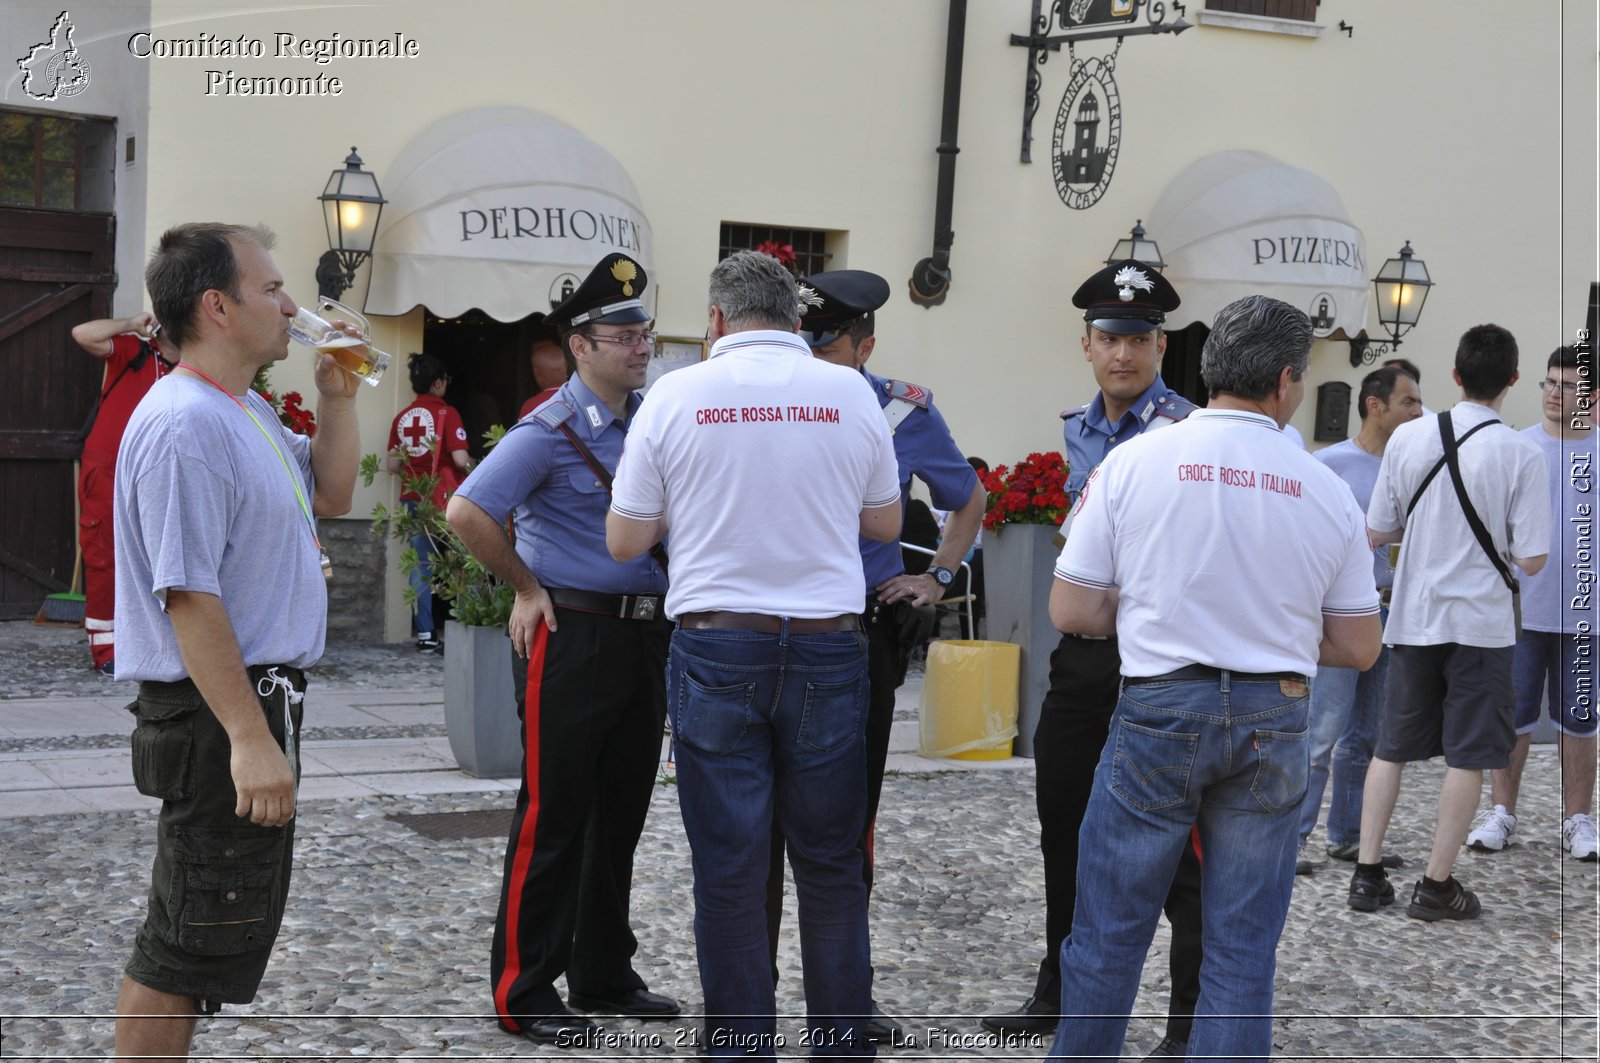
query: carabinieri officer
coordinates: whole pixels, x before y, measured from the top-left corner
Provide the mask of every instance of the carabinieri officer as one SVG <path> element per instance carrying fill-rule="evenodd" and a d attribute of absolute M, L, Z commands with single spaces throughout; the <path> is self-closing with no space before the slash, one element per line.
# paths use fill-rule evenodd
<path fill-rule="evenodd" d="M 885 278 L 862 270 L 837 270 L 801 279 L 801 335 L 818 359 L 857 370 L 874 393 L 888 423 L 897 460 L 903 510 L 913 475 L 926 483 L 935 507 L 951 511 L 938 547 L 924 574 L 906 574 L 900 543 L 858 539 L 868 592 L 864 616 L 868 635 L 869 707 L 867 723 L 868 812 L 864 851 L 864 875 L 870 890 L 873 879 L 874 825 L 882 787 L 897 690 L 903 684 L 918 625 L 912 610 L 933 605 L 949 594 L 958 567 L 977 537 L 988 497 L 925 387 L 872 374 L 864 368 L 875 347 L 875 311 L 889 299 L 890 287 Z M 775 957 L 782 895 L 782 838 L 775 833 L 774 860 L 768 895 L 769 941 Z M 894 1041 L 897 1027 L 875 1007 L 867 1034 L 874 1041 Z"/>
<path fill-rule="evenodd" d="M 1061 1008 L 1060 948 L 1071 928 L 1075 903 L 1079 831 L 1120 689 L 1120 657 L 1116 638 L 1064 635 L 1051 657 L 1050 682 L 1034 737 L 1041 850 L 1045 864 L 1046 944 L 1034 991 L 1018 1013 L 986 1016 L 983 1026 L 1002 1033 L 1054 1031 Z M 1084 311 L 1085 331 L 1079 341 L 1100 389 L 1090 402 L 1062 414 L 1069 469 L 1068 494 L 1074 504 L 1089 475 L 1112 449 L 1125 441 L 1184 419 L 1197 408 L 1165 384 L 1159 372 L 1167 341 L 1161 327 L 1167 314 L 1181 305 L 1178 293 L 1154 268 L 1135 260 L 1124 260 L 1097 271 L 1073 294 L 1073 305 Z M 1200 939 L 1200 866 L 1192 844 L 1180 863 L 1166 909 L 1174 930 L 1171 954 L 1172 993 L 1166 1037 L 1151 1058 L 1183 1055 L 1199 993 Z"/>
<path fill-rule="evenodd" d="M 605 516 L 610 504 L 610 482 L 643 386 L 655 336 L 640 298 L 648 282 L 643 268 L 618 252 L 600 261 L 577 289 L 549 315 L 578 370 L 544 406 L 513 426 L 451 499 L 446 515 L 473 556 L 516 590 L 509 630 L 524 749 L 522 779 L 511 827 L 491 956 L 492 1000 L 502 1029 L 538 1043 L 578 1043 L 596 1027 L 564 1006 L 552 982 L 565 972 L 569 1006 L 592 1012 L 662 1020 L 679 1014 L 675 1000 L 649 992 L 630 961 L 638 946 L 628 919 L 632 864 L 656 777 L 665 713 L 664 670 L 671 628 L 661 604 L 667 585 L 664 552 L 616 563 L 605 546 Z M 515 512 L 515 547 L 504 533 L 505 520 Z"/>

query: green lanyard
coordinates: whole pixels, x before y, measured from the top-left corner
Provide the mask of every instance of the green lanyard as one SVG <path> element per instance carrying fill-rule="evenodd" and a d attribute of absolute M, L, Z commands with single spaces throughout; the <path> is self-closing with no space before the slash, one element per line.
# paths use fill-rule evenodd
<path fill-rule="evenodd" d="M 303 493 L 301 478 L 291 469 L 280 447 L 245 403 L 209 375 L 190 364 L 184 363 L 180 366 L 194 373 L 212 385 L 235 402 L 258 429 L 269 444 L 291 482 L 297 501 L 308 526 L 314 545 L 318 552 L 320 565 L 325 579 L 330 579 L 332 572 L 331 559 L 320 543 L 312 513 Z"/>

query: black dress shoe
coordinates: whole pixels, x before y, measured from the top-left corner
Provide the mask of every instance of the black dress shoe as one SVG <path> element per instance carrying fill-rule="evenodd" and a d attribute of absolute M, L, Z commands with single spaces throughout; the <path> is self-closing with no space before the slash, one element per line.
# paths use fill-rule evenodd
<path fill-rule="evenodd" d="M 1144 1063 L 1171 1058 L 1186 1059 L 1188 1055 L 1187 1046 L 1188 1041 L 1180 1041 L 1168 1035 L 1158 1045 L 1145 1059 Z"/>
<path fill-rule="evenodd" d="M 875 1044 L 885 1044 L 893 1046 L 909 1046 L 914 1045 L 899 1022 L 883 1013 L 876 1002 L 872 1000 L 870 1017 L 863 1029 L 864 1036 L 868 1042 Z"/>
<path fill-rule="evenodd" d="M 569 991 L 568 1005 L 592 1013 L 632 1017 L 649 1020 L 674 1018 L 680 1014 L 680 1006 L 672 998 L 640 988 L 609 996 L 593 996 Z"/>
<path fill-rule="evenodd" d="M 587 1018 L 564 1009 L 552 1015 L 526 1018 L 520 1022 L 521 1029 L 517 1031 L 506 1031 L 537 1044 L 549 1044 L 571 1047 L 594 1047 L 593 1038 L 603 1029 Z"/>
<path fill-rule="evenodd" d="M 1029 1034 L 1053 1032 L 1059 1024 L 1058 999 L 1044 1000 L 1037 996 L 1030 996 L 1019 1012 L 1009 1014 L 986 1016 L 980 1022 L 985 1029 L 1002 1034 Z"/>

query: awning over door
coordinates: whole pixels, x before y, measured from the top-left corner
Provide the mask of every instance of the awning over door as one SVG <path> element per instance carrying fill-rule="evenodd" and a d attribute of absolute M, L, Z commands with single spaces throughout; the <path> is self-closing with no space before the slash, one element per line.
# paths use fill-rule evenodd
<path fill-rule="evenodd" d="M 515 321 L 535 311 L 547 312 L 607 254 L 622 250 L 651 270 L 652 248 L 649 225 L 630 177 L 614 157 L 597 143 L 550 117 L 523 108 L 477 108 L 445 117 L 421 132 L 380 175 L 387 202 L 375 244 L 368 314 L 400 315 L 420 304 L 443 316 L 454 316 L 474 307 L 501 321 Z M 645 296 L 653 302 L 653 284 Z"/>
<path fill-rule="evenodd" d="M 1368 266 L 1364 239 L 1332 185 L 1317 174 L 1254 151 L 1234 150 L 1208 155 L 1182 170 L 1166 188 L 1145 223 L 1168 265 L 1164 272 L 1182 297 L 1182 306 L 1167 318 L 1168 329 L 1179 329 L 1197 321 L 1209 326 L 1217 312 L 1230 301 L 1249 294 L 1265 294 L 1301 308 L 1311 317 L 1316 336 L 1342 338 L 1360 334 L 1366 321 L 1372 271 Z"/>

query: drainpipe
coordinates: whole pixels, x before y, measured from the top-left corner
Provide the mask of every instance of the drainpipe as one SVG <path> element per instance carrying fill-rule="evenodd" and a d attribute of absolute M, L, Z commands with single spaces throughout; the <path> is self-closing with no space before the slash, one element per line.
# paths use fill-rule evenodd
<path fill-rule="evenodd" d="M 954 188 L 961 81 L 967 2 L 963 0 L 950 0 L 940 141 L 937 151 L 939 163 L 932 255 L 915 264 L 909 282 L 909 296 L 914 303 L 927 308 L 944 303 L 951 281 L 949 263 L 954 234 L 951 228 Z"/>

